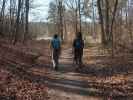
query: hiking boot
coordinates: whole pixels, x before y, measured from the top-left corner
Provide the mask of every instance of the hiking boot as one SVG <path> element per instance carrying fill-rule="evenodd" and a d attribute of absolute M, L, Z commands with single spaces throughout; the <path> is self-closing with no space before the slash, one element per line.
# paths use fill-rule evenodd
<path fill-rule="evenodd" d="M 57 65 L 55 68 L 56 72 L 58 69 Z"/>
<path fill-rule="evenodd" d="M 77 67 L 76 70 L 78 72 L 79 72 L 81 68 Z"/>

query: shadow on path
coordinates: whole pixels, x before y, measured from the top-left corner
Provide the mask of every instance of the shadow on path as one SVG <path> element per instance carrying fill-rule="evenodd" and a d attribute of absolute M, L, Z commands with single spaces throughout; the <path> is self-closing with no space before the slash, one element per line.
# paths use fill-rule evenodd
<path fill-rule="evenodd" d="M 21 79 L 26 79 L 32 82 L 43 84 L 45 84 L 50 88 L 57 89 L 67 92 L 78 94 L 82 95 L 86 95 L 89 96 L 87 95 L 97 96 L 102 95 L 100 96 L 105 95 L 107 94 L 100 93 L 100 92 L 96 90 L 92 90 L 87 81 L 73 80 L 58 78 L 54 78 L 46 76 L 36 75 L 30 72 L 29 72 L 25 69 L 21 67 L 16 67 L 17 65 L 10 64 L 10 66 L 8 62 L 8 66 L 4 65 L 5 66 L 7 66 L 3 68 L 5 68 L 12 73 L 17 76 Z"/>

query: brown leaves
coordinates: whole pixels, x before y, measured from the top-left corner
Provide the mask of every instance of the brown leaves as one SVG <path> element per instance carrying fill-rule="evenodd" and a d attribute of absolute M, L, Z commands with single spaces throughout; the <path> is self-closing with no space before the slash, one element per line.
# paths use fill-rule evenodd
<path fill-rule="evenodd" d="M 26 80 L 21 80 L 14 77 L 10 74 L 10 75 L 9 77 L 9 72 L 2 70 L 0 70 L 0 96 L 2 96 L 6 98 L 15 98 L 12 100 L 45 100 L 47 96 L 47 92 L 48 88 L 44 85 L 36 83 L 33 83 Z"/>

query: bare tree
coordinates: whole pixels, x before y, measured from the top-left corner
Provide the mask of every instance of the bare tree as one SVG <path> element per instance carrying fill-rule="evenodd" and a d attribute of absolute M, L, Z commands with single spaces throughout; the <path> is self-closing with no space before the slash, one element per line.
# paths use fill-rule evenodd
<path fill-rule="evenodd" d="M 113 1 L 111 4 L 109 0 L 101 0 L 103 1 L 99 0 L 97 2 L 99 14 L 100 22 L 101 24 L 101 28 L 102 32 L 101 30 L 102 34 L 102 43 L 107 45 L 111 43 L 112 43 L 113 39 L 113 32 L 112 34 L 113 30 L 113 24 L 115 20 L 115 16 L 117 11 L 118 3 L 119 3 L 118 0 L 113 0 Z"/>
<path fill-rule="evenodd" d="M 79 32 L 78 31 L 78 10 L 79 12 L 78 8 L 79 10 L 78 5 L 79 7 L 78 2 L 77 0 L 65 0 L 65 2 L 66 6 L 70 9 L 73 21 L 72 23 L 74 24 L 75 29 L 75 33 Z"/>
<path fill-rule="evenodd" d="M 58 26 L 59 24 L 59 31 L 58 31 L 60 34 L 62 41 L 64 37 L 63 34 L 63 5 L 62 1 L 59 0 L 58 3 L 58 13 L 59 19 L 58 24 L 59 22 Z"/>
<path fill-rule="evenodd" d="M 25 24 L 25 28 L 24 39 L 23 43 L 25 40 L 28 40 L 26 39 L 29 31 L 29 24 L 28 26 L 29 20 L 28 22 L 29 16 L 29 2 L 30 4 L 29 0 L 25 0 L 25 6 L 26 12 L 25 21 L 26 19 Z"/>
<path fill-rule="evenodd" d="M 97 3 L 99 15 L 101 27 L 101 31 L 102 35 L 101 37 L 102 37 L 101 41 L 102 39 L 102 44 L 105 44 L 106 43 L 105 34 L 104 25 L 104 21 L 102 11 L 101 0 L 97 0 Z"/>
<path fill-rule="evenodd" d="M 18 38 L 18 34 L 20 26 L 20 16 L 21 10 L 22 4 L 21 6 L 22 0 L 18 0 L 18 6 L 17 10 L 18 8 L 17 13 L 16 24 L 15 29 L 16 27 L 15 34 L 13 44 L 15 44 L 17 42 Z"/>
<path fill-rule="evenodd" d="M 3 0 L 2 3 L 2 5 L 0 13 L 0 20 L 1 28 L 1 32 L 0 32 L 2 36 L 3 32 L 3 27 L 5 14 L 5 8 L 7 0 Z"/>

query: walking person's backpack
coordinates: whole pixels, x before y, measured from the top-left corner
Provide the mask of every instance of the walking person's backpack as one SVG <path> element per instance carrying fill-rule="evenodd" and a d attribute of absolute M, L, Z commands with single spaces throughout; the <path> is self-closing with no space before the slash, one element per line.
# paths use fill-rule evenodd
<path fill-rule="evenodd" d="M 52 42 L 52 47 L 55 49 L 59 49 L 60 47 L 60 41 L 57 37 L 57 39 L 53 39 Z"/>
<path fill-rule="evenodd" d="M 78 38 L 75 42 L 75 48 L 78 49 L 82 48 L 82 41 L 79 39 Z"/>

